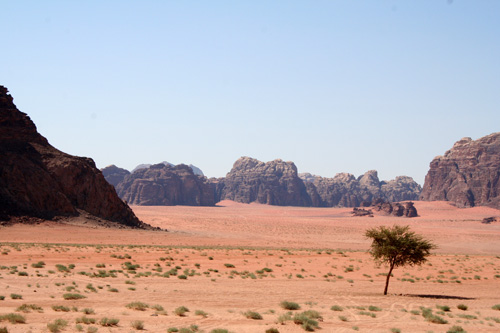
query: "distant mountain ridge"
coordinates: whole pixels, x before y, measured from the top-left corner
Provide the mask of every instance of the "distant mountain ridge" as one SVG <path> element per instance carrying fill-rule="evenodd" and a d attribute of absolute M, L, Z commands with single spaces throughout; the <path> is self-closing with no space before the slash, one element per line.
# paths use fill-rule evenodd
<path fill-rule="evenodd" d="M 176 204 L 199 205 L 213 205 L 217 202 L 224 200 L 231 200 L 243 203 L 250 203 L 255 202 L 264 204 L 284 206 L 323 207 L 359 207 L 362 203 L 380 199 L 392 202 L 411 200 L 417 200 L 420 194 L 421 188 L 411 177 L 401 176 L 387 182 L 379 181 L 377 172 L 372 170 L 357 178 L 347 173 L 339 173 L 333 178 L 324 178 L 306 173 L 298 174 L 297 168 L 293 162 L 286 162 L 280 159 L 268 162 L 262 162 L 256 159 L 248 157 L 241 157 L 234 163 L 232 168 L 226 177 L 207 179 L 196 174 L 198 178 L 186 177 L 185 168 L 182 176 L 173 176 L 180 171 L 166 161 L 155 166 L 155 171 L 143 171 L 153 168 L 143 164 L 134 173 L 113 166 L 107 167 L 102 170 L 107 180 L 115 186 L 120 197 L 130 203 L 140 205 L 167 205 Z M 171 177 L 177 177 L 177 181 L 182 183 L 188 179 L 192 182 L 196 182 L 201 190 L 195 193 L 197 197 L 191 200 L 184 196 L 183 200 L 175 200 L 171 198 L 169 192 L 184 193 L 182 184 L 172 184 Z M 162 164 L 166 167 L 163 173 L 157 172 Z"/>

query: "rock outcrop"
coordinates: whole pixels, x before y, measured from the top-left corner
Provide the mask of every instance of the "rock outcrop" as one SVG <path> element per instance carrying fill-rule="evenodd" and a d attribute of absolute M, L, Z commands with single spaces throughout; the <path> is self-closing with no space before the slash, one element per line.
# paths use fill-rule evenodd
<path fill-rule="evenodd" d="M 272 205 L 287 206 L 312 206 L 311 198 L 306 189 L 304 182 L 299 178 L 295 164 L 292 162 L 286 162 L 279 159 L 265 163 L 249 157 L 241 157 L 234 163 L 233 167 L 226 177 L 217 180 L 217 195 L 219 200 L 225 199 L 245 203 L 255 202 Z"/>
<path fill-rule="evenodd" d="M 364 203 L 370 203 L 376 199 L 380 199 L 391 202 L 410 200 L 417 200 L 420 194 L 421 188 L 411 177 L 401 176 L 393 180 L 387 182 L 379 180 L 377 171 L 371 170 L 356 179 L 354 175 L 347 173 L 339 173 L 333 178 L 325 178 L 308 174 L 300 174 L 301 178 L 308 184 L 312 184 L 314 186 L 307 186 L 308 192 L 311 198 L 319 197 L 319 202 L 313 206 L 328 207 L 333 207 L 337 206 L 346 207 L 353 207 L 364 206 Z"/>
<path fill-rule="evenodd" d="M 97 169 L 93 160 L 89 158 L 71 156 L 62 152 L 51 146 L 45 138 L 38 133 L 35 125 L 27 115 L 19 111 L 14 104 L 12 98 L 5 87 L 0 86 L 0 218 L 7 219 L 17 216 L 27 216 L 48 219 L 57 216 L 77 216 L 81 210 L 97 217 L 132 227 L 143 228 L 149 227 L 138 219 L 127 205 L 116 194 L 115 190 L 104 178 L 101 172 Z"/>
<path fill-rule="evenodd" d="M 215 186 L 208 181 L 206 177 L 195 175 L 191 167 L 182 164 L 175 166 L 168 164 L 161 163 L 145 168 L 141 168 L 126 176 L 116 187 L 117 192 L 119 196 L 130 204 L 137 205 L 182 205 L 205 206 L 214 206 L 216 202 L 215 197 Z"/>
<path fill-rule="evenodd" d="M 464 138 L 455 143 L 453 147 L 442 156 L 435 157 L 430 164 L 430 168 L 425 178 L 424 186 L 422 191 L 421 200 L 430 201 L 441 200 L 450 201 L 458 207 L 470 207 L 484 205 L 500 209 L 500 131 L 474 141 L 470 138 Z"/>
<path fill-rule="evenodd" d="M 122 168 L 120 168 L 114 165 L 110 165 L 100 170 L 107 181 L 116 188 L 117 185 L 124 180 L 125 177 L 131 173 L 127 170 Z"/>

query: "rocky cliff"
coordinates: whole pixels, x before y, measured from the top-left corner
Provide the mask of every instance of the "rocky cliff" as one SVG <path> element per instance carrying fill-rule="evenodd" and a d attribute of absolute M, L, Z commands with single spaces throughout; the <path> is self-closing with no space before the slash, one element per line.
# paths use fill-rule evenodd
<path fill-rule="evenodd" d="M 204 176 L 204 175 L 201 169 L 191 164 L 187 165 L 190 167 L 195 175 Z M 146 169 L 152 166 L 152 164 L 140 164 L 134 168 L 131 172 L 132 173 L 133 173 L 141 169 Z M 175 165 L 166 161 L 165 161 L 158 163 L 161 164 L 168 165 L 173 167 Z"/>
<path fill-rule="evenodd" d="M 126 176 L 116 187 L 117 192 L 119 196 L 130 204 L 139 205 L 180 205 L 211 206 L 215 205 L 215 186 L 208 181 L 205 177 L 195 175 L 191 167 L 182 164 L 175 166 L 167 164 L 161 163 L 145 168 L 141 168 Z"/>
<path fill-rule="evenodd" d="M 116 194 L 115 190 L 104 178 L 102 174 L 96 167 L 92 159 L 68 155 L 52 147 L 45 138 L 38 133 L 35 125 L 27 115 L 19 111 L 14 104 L 12 98 L 5 87 L 0 86 L 0 218 L 7 219 L 14 216 L 26 216 L 46 218 L 63 215 L 68 216 L 75 216 L 79 214 L 79 210 L 84 211 L 92 215 L 129 226 L 143 228 L 148 227 L 137 218 L 132 211 Z"/>
<path fill-rule="evenodd" d="M 469 138 L 464 138 L 455 143 L 453 147 L 442 156 L 435 157 L 430 164 L 430 168 L 425 178 L 424 186 L 422 191 L 421 200 L 431 201 L 438 200 L 444 200 L 452 202 L 459 207 L 471 207 L 479 205 L 486 205 L 500 209 L 500 133 L 494 133 L 477 140 Z"/>
<path fill-rule="evenodd" d="M 244 203 L 249 203 L 254 202 L 273 205 L 286 206 L 312 206 L 311 198 L 306 189 L 304 182 L 298 176 L 297 169 L 293 162 L 285 162 L 279 159 L 265 163 L 249 157 L 242 157 L 234 163 L 233 167 L 226 177 L 217 180 L 217 199 L 222 200 L 226 199 Z"/>
<path fill-rule="evenodd" d="M 411 200 L 417 200 L 420 194 L 421 188 L 411 177 L 401 176 L 388 182 L 379 180 L 377 171 L 371 170 L 357 178 L 353 175 L 348 173 L 339 173 L 333 178 L 325 178 L 308 174 L 300 174 L 300 177 L 306 182 L 309 195 L 313 198 L 320 198 L 313 201 L 315 206 L 326 207 L 342 206 L 340 207 L 356 207 L 360 206 L 365 202 L 371 202 L 377 199 L 381 199 L 385 201 L 393 202 Z"/>

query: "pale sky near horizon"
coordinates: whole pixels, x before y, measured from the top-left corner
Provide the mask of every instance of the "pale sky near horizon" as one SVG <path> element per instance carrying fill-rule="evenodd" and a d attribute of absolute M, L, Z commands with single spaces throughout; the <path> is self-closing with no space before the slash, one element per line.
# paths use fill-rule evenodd
<path fill-rule="evenodd" d="M 18 108 L 32 118 L 41 134 L 55 147 L 69 154 L 92 157 L 100 169 L 111 164 L 131 170 L 138 164 L 165 161 L 197 165 L 209 177 L 223 177 L 240 156 L 250 156 L 265 162 L 279 158 L 296 163 L 299 171 L 329 177 L 343 171 L 358 176 L 371 169 L 378 170 L 380 180 L 390 180 L 399 175 L 411 176 L 422 185 L 432 158 L 443 153 L 462 137 L 479 138 L 500 130 L 500 1 L 431 0 L 411 1 L 65 1 L 1 1 L 0 15 L 0 28 L 3 32 L 0 62 L 0 84 L 8 88 Z"/>

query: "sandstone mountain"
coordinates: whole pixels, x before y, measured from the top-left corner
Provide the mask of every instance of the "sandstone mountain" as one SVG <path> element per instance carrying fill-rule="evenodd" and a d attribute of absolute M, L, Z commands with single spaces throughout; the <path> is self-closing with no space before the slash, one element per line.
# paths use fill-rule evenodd
<path fill-rule="evenodd" d="M 130 204 L 139 205 L 182 205 L 211 206 L 215 205 L 215 186 L 208 181 L 205 177 L 194 174 L 192 167 L 182 164 L 175 166 L 168 164 L 160 163 L 146 168 L 141 168 L 132 173 L 125 176 L 123 180 L 116 185 L 116 189 L 119 196 Z"/>
<path fill-rule="evenodd" d="M 358 207 L 364 202 L 370 202 L 376 199 L 381 199 L 392 202 L 418 199 L 421 188 L 411 177 L 402 176 L 388 182 L 379 181 L 377 172 L 373 170 L 366 173 L 359 178 L 355 178 L 352 174 L 340 173 L 333 178 L 325 178 L 312 175 L 308 173 L 298 174 L 297 169 L 293 162 L 285 162 L 280 159 L 265 163 L 249 157 L 242 157 L 235 162 L 232 169 L 225 178 L 213 179 L 212 183 L 216 184 L 217 194 L 217 200 L 231 200 L 244 203 L 256 202 L 273 205 L 328 207 L 338 206 L 347 207 Z"/>
<path fill-rule="evenodd" d="M 297 169 L 293 162 L 285 162 L 279 159 L 265 163 L 249 157 L 241 157 L 234 163 L 233 167 L 226 177 L 217 181 L 217 195 L 219 200 L 231 200 L 244 203 L 249 203 L 254 202 L 272 205 L 289 206 L 311 206 L 312 204 L 310 197 L 303 182 L 298 176 Z"/>
<path fill-rule="evenodd" d="M 442 156 L 435 157 L 430 164 L 430 168 L 426 176 L 421 198 L 426 201 L 443 200 L 452 202 L 458 207 L 469 207 L 485 205 L 500 209 L 500 131 L 474 141 L 470 138 L 464 138 L 455 143 L 453 147 Z"/>
<path fill-rule="evenodd" d="M 93 160 L 89 158 L 71 156 L 58 150 L 50 145 L 46 139 L 38 133 L 35 125 L 27 115 L 19 111 L 14 104 L 12 98 L 5 87 L 0 86 L 0 218 L 9 219 L 13 217 L 26 216 L 44 218 L 52 218 L 56 216 L 75 216 L 84 211 L 97 217 L 116 222 L 132 227 L 143 228 L 149 227 L 138 219 L 127 205 L 116 194 L 115 190 L 104 178 L 101 172 L 97 169 Z"/>
<path fill-rule="evenodd" d="M 357 178 L 353 175 L 348 173 L 339 173 L 333 178 L 324 178 L 306 173 L 299 176 L 308 184 L 308 192 L 311 198 L 319 197 L 319 202 L 314 201 L 314 206 L 327 207 L 341 206 L 342 207 L 356 207 L 360 206 L 365 202 L 371 202 L 377 199 L 381 199 L 385 201 L 392 202 L 411 200 L 417 200 L 420 194 L 421 188 L 411 177 L 404 176 L 400 176 L 393 180 L 387 182 L 379 180 L 377 171 L 371 170 Z"/>

